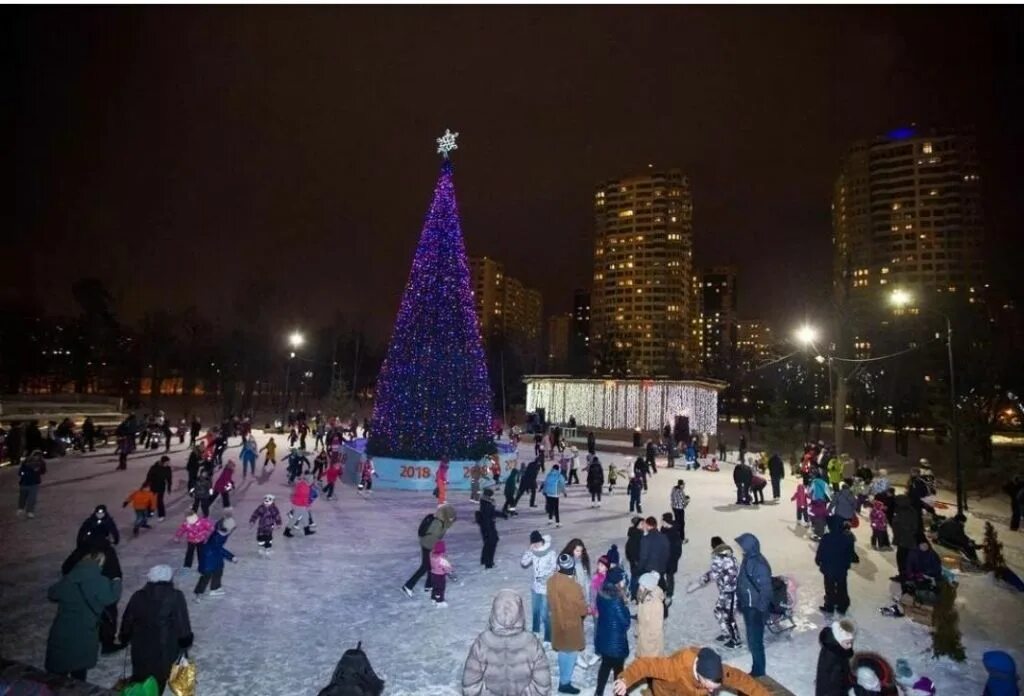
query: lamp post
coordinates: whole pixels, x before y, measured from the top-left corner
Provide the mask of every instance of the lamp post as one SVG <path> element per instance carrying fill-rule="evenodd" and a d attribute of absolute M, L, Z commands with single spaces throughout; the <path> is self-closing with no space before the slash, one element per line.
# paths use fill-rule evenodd
<path fill-rule="evenodd" d="M 953 326 L 949 316 L 934 309 L 925 308 L 944 319 L 946 326 L 946 340 L 949 378 L 950 416 L 954 453 L 955 480 L 957 504 L 957 513 L 961 514 L 967 510 L 966 495 L 964 491 L 960 449 L 955 370 L 953 343 Z M 890 302 L 893 306 L 902 309 L 912 304 L 913 298 L 911 293 L 902 289 L 895 289 L 890 296 Z"/>
<path fill-rule="evenodd" d="M 834 368 L 831 354 L 826 356 L 819 353 L 814 356 L 817 364 L 827 364 L 829 380 L 829 402 L 830 414 L 832 421 L 833 441 L 837 449 L 841 449 L 841 437 L 842 433 L 837 431 L 837 422 L 834 398 L 833 376 L 832 372 Z M 797 328 L 793 335 L 796 342 L 805 347 L 814 349 L 817 354 L 817 348 L 815 344 L 819 338 L 819 332 L 817 328 L 808 324 L 804 324 Z"/>
<path fill-rule="evenodd" d="M 287 422 L 288 407 L 290 394 L 289 393 L 290 371 L 291 362 L 296 356 L 296 350 L 304 344 L 304 337 L 299 331 L 294 331 L 288 336 L 287 341 L 291 348 L 286 366 L 284 393 L 283 420 Z"/>

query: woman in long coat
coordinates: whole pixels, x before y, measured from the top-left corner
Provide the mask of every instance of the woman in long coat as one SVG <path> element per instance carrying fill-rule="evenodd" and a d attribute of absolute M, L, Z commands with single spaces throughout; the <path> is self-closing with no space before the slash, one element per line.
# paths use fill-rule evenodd
<path fill-rule="evenodd" d="M 45 666 L 47 671 L 85 681 L 88 670 L 97 665 L 99 647 L 98 630 L 104 608 L 118 601 L 121 591 L 120 579 L 110 579 L 102 575 L 101 568 L 106 556 L 102 553 L 93 553 L 86 556 L 64 577 L 48 589 L 48 598 L 59 606 L 48 636 Z"/>
<path fill-rule="evenodd" d="M 166 685 L 172 666 L 182 651 L 191 646 L 193 639 L 187 605 L 183 593 L 172 585 L 173 570 L 168 565 L 159 565 L 149 569 L 147 584 L 132 595 L 123 615 L 120 636 L 122 644 L 131 644 L 132 676 L 134 681 L 142 681 L 151 675 L 157 680 L 161 693 Z"/>

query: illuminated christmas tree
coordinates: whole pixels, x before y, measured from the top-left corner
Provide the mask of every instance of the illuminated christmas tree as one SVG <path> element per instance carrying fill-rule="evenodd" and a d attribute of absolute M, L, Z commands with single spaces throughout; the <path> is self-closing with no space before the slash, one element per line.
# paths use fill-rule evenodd
<path fill-rule="evenodd" d="M 367 451 L 374 456 L 421 460 L 447 458 L 455 460 L 476 459 L 493 447 L 491 440 L 492 399 L 456 202 L 449 151 L 456 149 L 455 135 L 448 131 L 437 141 L 444 160 L 419 241 L 385 361 L 376 384 L 373 422 Z"/>

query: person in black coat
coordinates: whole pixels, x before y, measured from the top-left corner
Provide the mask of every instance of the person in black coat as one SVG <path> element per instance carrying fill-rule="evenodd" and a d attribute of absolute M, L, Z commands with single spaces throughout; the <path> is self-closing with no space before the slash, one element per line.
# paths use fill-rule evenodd
<path fill-rule="evenodd" d="M 89 452 L 94 452 L 96 429 L 93 421 L 91 417 L 86 417 L 82 427 L 82 432 L 84 444 L 84 449 L 87 448 Z"/>
<path fill-rule="evenodd" d="M 183 650 L 192 646 L 193 638 L 187 605 L 183 593 L 172 585 L 173 570 L 168 565 L 159 565 L 149 569 L 147 584 L 132 595 L 124 612 L 120 633 L 121 644 L 131 644 L 132 673 L 131 682 L 142 681 L 151 676 L 155 678 L 162 694 L 169 677 L 172 666 Z"/>
<path fill-rule="evenodd" d="M 528 491 L 530 496 L 530 507 L 536 507 L 535 499 L 536 499 L 537 480 L 541 466 L 543 455 L 540 455 L 527 465 L 521 477 L 519 491 L 516 498 L 516 508 L 519 501 Z"/>
<path fill-rule="evenodd" d="M 169 493 L 172 488 L 172 470 L 169 464 L 170 460 L 168 456 L 164 455 L 154 464 L 149 469 L 147 475 L 146 480 L 157 499 L 157 513 L 159 520 L 164 521 L 166 514 L 164 499 L 165 493 Z"/>
<path fill-rule="evenodd" d="M 648 470 L 648 462 L 642 457 L 637 457 L 634 463 L 634 474 L 640 483 L 644 491 L 648 491 L 648 484 L 647 480 Z"/>
<path fill-rule="evenodd" d="M 587 449 L 589 454 L 596 454 L 596 439 L 594 433 L 590 430 L 587 434 Z"/>
<path fill-rule="evenodd" d="M 769 460 L 768 465 L 769 476 L 771 481 L 773 499 L 777 500 L 781 497 L 780 482 L 784 475 L 784 471 L 785 467 L 784 462 L 780 455 L 776 451 Z"/>
<path fill-rule="evenodd" d="M 644 518 L 638 516 L 631 517 L 631 524 L 627 532 L 627 539 L 624 550 L 625 556 L 628 563 L 631 577 L 639 578 L 638 567 L 640 551 L 640 544 L 643 537 L 643 531 L 641 527 Z"/>
<path fill-rule="evenodd" d="M 651 474 L 656 474 L 656 448 L 654 443 L 652 440 L 648 440 L 645 447 L 645 461 L 647 468 Z"/>
<path fill-rule="evenodd" d="M 815 686 L 815 696 L 846 696 L 853 683 L 851 660 L 853 656 L 853 644 L 856 633 L 856 626 L 850 619 L 843 619 L 823 628 L 819 636 L 820 650 L 817 663 Z"/>
<path fill-rule="evenodd" d="M 604 481 L 604 471 L 599 459 L 595 456 L 590 456 L 591 460 L 587 470 L 586 479 L 586 485 L 591 497 L 591 506 L 596 507 L 600 506 Z"/>
<path fill-rule="evenodd" d="M 1020 530 L 1021 512 L 1024 503 L 1024 476 L 1016 475 L 1004 486 L 1004 490 L 1010 498 L 1011 510 L 1010 530 L 1015 531 Z"/>
<path fill-rule="evenodd" d="M 819 543 L 815 560 L 824 578 L 825 602 L 820 609 L 827 614 L 836 611 L 845 615 L 850 603 L 847 587 L 847 576 L 854 554 L 854 543 L 850 535 L 845 533 L 844 520 L 834 515 L 827 519 L 828 530 Z"/>
<path fill-rule="evenodd" d="M 76 545 L 81 546 L 91 541 L 95 547 L 101 539 L 117 545 L 120 540 L 118 528 L 108 512 L 107 506 L 101 504 L 96 506 L 93 513 L 81 524 L 76 541 Z"/>
<path fill-rule="evenodd" d="M 200 447 L 193 446 L 186 463 L 187 481 L 186 491 L 190 494 L 194 488 L 202 462 L 201 449 Z"/>
<path fill-rule="evenodd" d="M 116 551 L 107 536 L 97 533 L 81 535 L 77 546 L 62 564 L 61 571 L 62 575 L 68 575 L 81 560 L 96 553 L 102 553 L 104 557 L 100 573 L 109 580 L 122 579 L 122 571 Z M 123 646 L 116 643 L 117 634 L 118 604 L 115 602 L 104 607 L 100 615 L 98 634 L 103 654 L 109 654 L 119 651 Z"/>
<path fill-rule="evenodd" d="M 499 538 L 496 527 L 496 513 L 493 500 L 494 492 L 492 488 L 486 488 L 483 492 L 483 496 L 480 502 L 480 506 L 476 516 L 481 532 L 483 543 L 480 562 L 487 569 L 493 568 L 495 551 Z"/>
<path fill-rule="evenodd" d="M 915 507 L 919 511 L 926 510 L 934 515 L 935 511 L 933 507 L 924 500 L 934 494 L 926 480 L 922 477 L 918 468 L 914 468 L 907 484 L 907 494 Z"/>
<path fill-rule="evenodd" d="M 662 525 L 659 532 L 668 540 L 670 553 L 669 559 L 664 576 L 665 584 L 665 592 L 668 597 L 674 596 L 674 576 L 677 572 L 682 553 L 683 540 L 680 533 L 680 529 L 672 513 L 667 512 L 662 515 Z"/>
<path fill-rule="evenodd" d="M 753 478 L 753 470 L 746 464 L 741 461 L 734 467 L 733 476 L 734 481 L 737 491 L 737 504 L 750 505 L 750 488 Z"/>

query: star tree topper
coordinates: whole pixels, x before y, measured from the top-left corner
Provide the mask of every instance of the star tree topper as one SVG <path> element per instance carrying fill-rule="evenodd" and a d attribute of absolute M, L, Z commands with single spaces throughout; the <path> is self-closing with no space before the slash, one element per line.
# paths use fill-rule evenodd
<path fill-rule="evenodd" d="M 457 149 L 456 139 L 460 133 L 452 133 L 447 127 L 445 133 L 442 137 L 436 139 L 438 146 L 437 153 L 442 154 L 445 159 L 449 159 L 449 152 L 453 150 Z"/>

